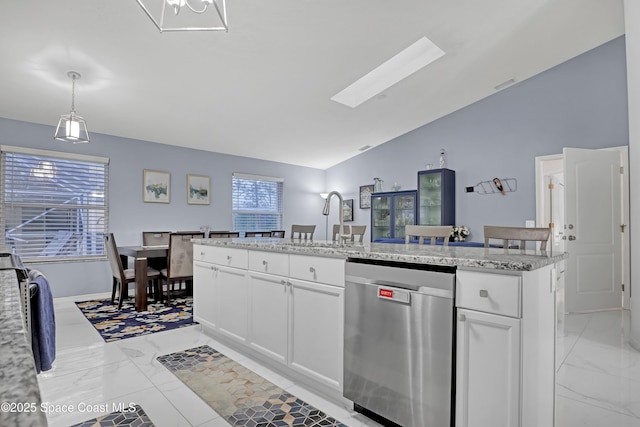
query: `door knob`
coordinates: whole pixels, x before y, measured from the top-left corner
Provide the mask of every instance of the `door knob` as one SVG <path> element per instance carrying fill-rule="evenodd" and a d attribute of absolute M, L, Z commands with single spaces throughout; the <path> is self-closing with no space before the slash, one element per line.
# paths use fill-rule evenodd
<path fill-rule="evenodd" d="M 571 229 L 575 228 L 574 227 L 574 225 L 572 224 L 568 224 L 568 228 Z"/>
<path fill-rule="evenodd" d="M 572 235 L 570 235 L 569 237 L 568 235 L 568 240 L 572 241 L 576 240 L 576 237 Z"/>

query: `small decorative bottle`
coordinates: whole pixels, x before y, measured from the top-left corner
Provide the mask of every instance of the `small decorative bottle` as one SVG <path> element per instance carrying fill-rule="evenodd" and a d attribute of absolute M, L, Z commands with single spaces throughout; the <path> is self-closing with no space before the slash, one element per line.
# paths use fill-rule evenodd
<path fill-rule="evenodd" d="M 377 178 L 374 178 L 374 192 L 383 192 L 383 180 L 379 178 L 375 177 Z"/>
<path fill-rule="evenodd" d="M 441 169 L 446 167 L 446 160 L 445 155 L 445 151 L 443 148 L 440 151 L 439 164 L 439 166 Z"/>

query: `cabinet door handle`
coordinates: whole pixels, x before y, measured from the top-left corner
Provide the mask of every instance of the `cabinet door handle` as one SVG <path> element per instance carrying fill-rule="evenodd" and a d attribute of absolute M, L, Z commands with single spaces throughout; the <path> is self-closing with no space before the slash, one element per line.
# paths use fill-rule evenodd
<path fill-rule="evenodd" d="M 266 267 L 268 264 L 269 263 L 265 260 L 263 260 L 262 263 L 262 265 Z"/>
<path fill-rule="evenodd" d="M 204 252 L 200 252 L 200 254 L 203 258 L 205 254 Z"/>
<path fill-rule="evenodd" d="M 485 298 L 489 297 L 488 296 L 488 291 L 486 290 L 480 290 L 479 292 L 479 296 Z"/>
<path fill-rule="evenodd" d="M 459 320 L 462 322 L 466 321 L 466 315 L 462 314 L 459 315 Z"/>
<path fill-rule="evenodd" d="M 310 273 L 315 273 L 316 271 L 314 267 L 310 267 L 310 270 L 309 268 Z"/>

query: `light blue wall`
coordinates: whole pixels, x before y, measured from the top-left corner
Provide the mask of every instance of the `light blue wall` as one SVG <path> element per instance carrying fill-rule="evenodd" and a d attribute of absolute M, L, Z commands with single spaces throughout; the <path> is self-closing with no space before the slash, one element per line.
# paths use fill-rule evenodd
<path fill-rule="evenodd" d="M 319 191 L 339 190 L 347 199 L 354 198 L 354 224 L 369 224 L 369 210 L 359 210 L 358 195 L 359 185 L 373 184 L 373 177 L 384 178 L 386 191 L 396 183 L 404 189 L 416 189 L 418 171 L 427 163 L 437 164 L 440 147 L 447 151 L 447 166 L 456 171 L 457 223 L 470 226 L 473 240 L 482 241 L 482 224 L 523 225 L 525 220 L 535 218 L 534 161 L 535 156 L 561 153 L 563 147 L 601 148 L 628 144 L 626 69 L 624 37 L 621 37 L 545 72 L 324 171 L 277 163 L 188 149 L 92 133 L 91 144 L 74 146 L 52 141 L 53 127 L 0 119 L 0 144 L 13 145 L 110 157 L 110 231 L 114 232 L 120 245 L 139 244 L 141 231 L 150 229 L 191 230 L 206 224 L 219 229 L 231 229 L 231 173 L 238 172 L 283 177 L 285 181 L 284 208 L 287 234 L 292 223 L 317 223 L 316 238 L 325 238 L 325 223 Z M 110 272 L 106 261 L 34 265 L 50 278 L 55 296 L 78 295 L 110 290 Z M 142 169 L 166 170 L 172 173 L 171 204 L 142 203 Z M 190 173 L 210 176 L 212 183 L 212 204 L 207 206 L 186 204 L 186 175 Z M 516 177 L 519 191 L 504 196 L 465 193 L 463 188 L 497 177 Z M 329 224 L 337 223 L 337 201 L 333 200 Z"/>
<path fill-rule="evenodd" d="M 214 229 L 231 229 L 231 177 L 233 172 L 239 172 L 284 178 L 284 224 L 288 236 L 292 223 L 316 224 L 324 226 L 325 220 L 322 214 L 323 201 L 318 194 L 324 190 L 324 171 L 279 163 L 184 148 L 92 133 L 90 144 L 70 145 L 53 140 L 54 127 L 0 119 L 0 144 L 101 156 L 110 158 L 109 219 L 109 230 L 115 234 L 118 245 L 141 245 L 141 231 L 146 230 L 198 230 L 201 225 L 209 225 Z M 111 284 L 109 265 L 105 262 L 75 262 L 71 263 L 52 263 L 32 265 L 46 274 L 52 284 L 54 296 L 76 295 L 109 291 Z M 171 191 L 169 204 L 142 202 L 142 179 L 143 169 L 151 169 L 171 172 Z M 187 173 L 211 176 L 211 205 L 187 205 L 186 178 Z M 324 236 L 324 228 L 318 234 Z"/>
<path fill-rule="evenodd" d="M 445 148 L 447 156 L 447 167 L 456 171 L 456 222 L 470 227 L 472 240 L 483 241 L 483 224 L 525 226 L 525 220 L 535 219 L 535 157 L 561 153 L 563 147 L 599 148 L 628 145 L 627 87 L 624 37 L 620 37 L 543 73 L 512 86 L 460 110 L 346 161 L 327 170 L 327 189 L 339 188 L 347 198 L 355 198 L 354 223 L 370 225 L 370 210 L 360 210 L 357 200 L 359 185 L 373 184 L 373 177 L 383 178 L 386 192 L 396 183 L 404 189 L 417 189 L 417 170 L 423 170 L 427 162 L 437 167 L 440 148 Z M 495 177 L 517 179 L 517 192 L 500 195 L 482 195 L 464 192 L 465 188 Z"/>

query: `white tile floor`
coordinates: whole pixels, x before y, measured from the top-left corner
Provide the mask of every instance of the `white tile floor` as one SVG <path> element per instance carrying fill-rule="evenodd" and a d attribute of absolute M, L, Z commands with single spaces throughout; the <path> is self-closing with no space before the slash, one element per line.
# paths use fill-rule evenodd
<path fill-rule="evenodd" d="M 57 329 L 57 357 L 53 369 L 38 375 L 43 400 L 52 409 L 47 418 L 51 427 L 68 426 L 112 411 L 113 405 L 140 404 L 157 426 L 227 426 L 229 425 L 173 375 L 155 360 L 157 356 L 192 347 L 207 344 L 248 367 L 277 385 L 352 427 L 371 427 L 379 425 L 347 407 L 325 399 L 264 367 L 207 336 L 196 326 L 108 343 L 104 342 L 74 304 L 75 298 L 57 298 L 55 302 Z M 557 427 L 594 426 L 640 426 L 640 353 L 629 347 L 628 340 L 629 312 L 612 311 L 566 316 L 559 324 L 558 338 Z M 80 299 L 88 299 L 96 296 L 84 296 Z"/>

